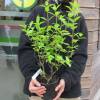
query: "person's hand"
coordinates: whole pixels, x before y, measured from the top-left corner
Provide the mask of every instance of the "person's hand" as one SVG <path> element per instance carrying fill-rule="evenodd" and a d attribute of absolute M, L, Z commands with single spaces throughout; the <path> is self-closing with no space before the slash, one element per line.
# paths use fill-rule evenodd
<path fill-rule="evenodd" d="M 55 91 L 59 92 L 57 94 L 57 96 L 52 100 L 58 100 L 63 92 L 65 88 L 65 80 L 63 79 L 61 79 L 58 85 L 55 89 Z"/>
<path fill-rule="evenodd" d="M 43 97 L 43 94 L 46 93 L 46 89 L 43 85 L 42 87 L 41 84 L 35 79 L 36 80 L 31 80 L 29 86 L 29 90 L 31 93 L 35 93 L 37 95 L 41 97 Z"/>

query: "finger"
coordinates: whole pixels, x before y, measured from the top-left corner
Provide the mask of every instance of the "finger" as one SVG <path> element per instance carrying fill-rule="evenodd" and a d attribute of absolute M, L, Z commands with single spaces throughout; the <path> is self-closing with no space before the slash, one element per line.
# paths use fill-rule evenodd
<path fill-rule="evenodd" d="M 45 91 L 38 91 L 36 94 L 41 97 L 43 97 L 43 95 L 47 92 Z"/>
<path fill-rule="evenodd" d="M 55 91 L 59 91 L 59 90 L 62 86 L 64 89 L 65 85 L 65 81 L 62 79 L 61 79 L 58 86 L 55 88 Z"/>
<path fill-rule="evenodd" d="M 42 97 L 44 96 L 38 93 L 35 94 L 38 95 L 36 96 Z"/>
<path fill-rule="evenodd" d="M 41 95 L 45 94 L 47 92 L 45 91 L 39 91 L 38 93 Z"/>
<path fill-rule="evenodd" d="M 43 92 L 47 90 L 45 89 L 42 89 L 38 90 L 38 92 Z"/>
<path fill-rule="evenodd" d="M 61 84 L 59 84 L 55 89 L 55 91 L 57 91 L 61 88 Z"/>
<path fill-rule="evenodd" d="M 30 87 L 34 90 L 45 89 L 43 90 L 47 89 L 43 86 L 41 86 L 41 84 L 36 80 L 32 80 L 30 84 Z"/>
<path fill-rule="evenodd" d="M 37 93 L 46 91 L 46 89 L 42 89 L 44 88 L 40 89 L 31 89 L 32 94 L 33 93 Z"/>
<path fill-rule="evenodd" d="M 38 86 L 39 88 L 41 85 L 37 80 L 33 80 L 34 85 Z"/>
<path fill-rule="evenodd" d="M 52 100 L 58 100 L 60 97 L 63 91 L 63 89 L 62 89 L 58 92 L 57 96 Z"/>
<path fill-rule="evenodd" d="M 46 90 L 43 86 L 39 87 L 34 86 L 30 86 L 29 90 L 31 90 L 31 92 L 36 92 L 40 90 Z"/>

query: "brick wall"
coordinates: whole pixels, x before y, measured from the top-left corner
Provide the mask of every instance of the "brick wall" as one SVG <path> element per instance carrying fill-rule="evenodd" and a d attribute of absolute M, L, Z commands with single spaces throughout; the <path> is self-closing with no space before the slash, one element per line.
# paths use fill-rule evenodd
<path fill-rule="evenodd" d="M 99 35 L 98 40 L 99 38 L 99 43 L 97 44 L 99 44 L 98 48 L 100 49 L 100 0 L 99 1 Z"/>
<path fill-rule="evenodd" d="M 85 71 L 83 75 L 81 80 L 82 88 L 82 96 L 83 100 L 93 100 L 90 98 L 91 92 L 93 97 L 93 94 L 94 96 L 92 89 L 93 91 L 92 87 L 93 89 L 93 77 L 92 79 L 93 75 L 92 77 L 93 72 L 92 71 L 93 63 L 93 59 L 97 51 L 97 46 L 99 37 L 98 39 L 98 36 L 100 35 L 98 35 L 100 27 L 99 24 L 99 0 L 78 0 L 79 4 L 80 2 L 81 7 L 81 11 L 85 17 L 88 29 L 88 34 L 89 32 L 88 37 L 89 37 L 88 46 L 88 59 Z"/>

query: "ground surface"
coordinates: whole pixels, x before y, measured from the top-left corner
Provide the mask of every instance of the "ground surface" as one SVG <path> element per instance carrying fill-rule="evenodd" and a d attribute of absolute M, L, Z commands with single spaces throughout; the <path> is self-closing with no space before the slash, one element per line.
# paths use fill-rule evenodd
<path fill-rule="evenodd" d="M 7 61 L 7 57 L 5 57 L 5 53 L 3 51 L 1 47 L 0 50 L 0 100 L 27 100 L 23 94 L 22 90 L 23 84 L 23 78 L 19 70 L 17 60 L 14 56 L 12 59 L 8 60 Z"/>
<path fill-rule="evenodd" d="M 95 94 L 95 96 L 98 91 L 99 89 L 100 91 L 100 51 L 98 51 L 94 57 L 92 69 L 93 83 L 92 88 L 91 92 L 92 91 L 91 97 L 94 97 L 94 93 Z M 98 95 L 99 99 L 96 100 L 100 100 L 100 94 Z M 95 100 L 94 98 L 93 100 Z"/>

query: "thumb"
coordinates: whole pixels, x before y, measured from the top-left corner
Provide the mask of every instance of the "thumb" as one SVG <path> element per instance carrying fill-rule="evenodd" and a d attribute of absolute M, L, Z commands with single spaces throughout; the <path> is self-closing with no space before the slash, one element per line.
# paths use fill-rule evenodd
<path fill-rule="evenodd" d="M 57 91 L 64 85 L 65 87 L 65 81 L 62 79 L 61 79 L 58 86 L 56 87 L 55 91 Z"/>
<path fill-rule="evenodd" d="M 34 85 L 35 85 L 39 87 L 42 85 L 35 79 L 36 80 L 32 80 L 34 81 Z"/>
<path fill-rule="evenodd" d="M 55 91 L 57 91 L 61 88 L 61 84 L 60 84 L 56 87 Z"/>

